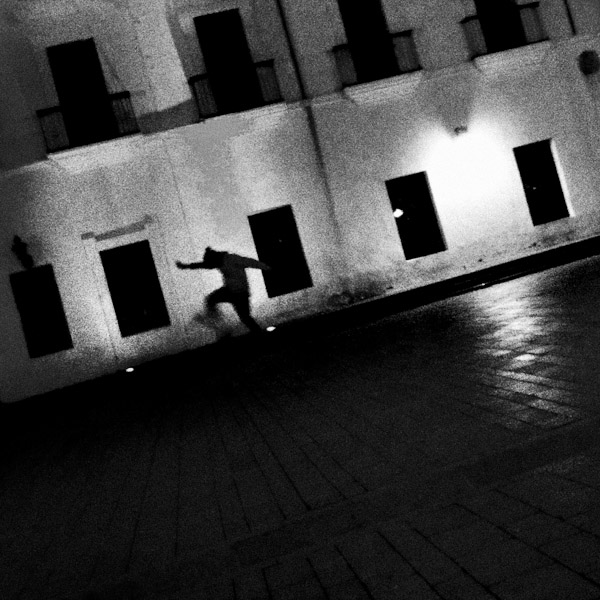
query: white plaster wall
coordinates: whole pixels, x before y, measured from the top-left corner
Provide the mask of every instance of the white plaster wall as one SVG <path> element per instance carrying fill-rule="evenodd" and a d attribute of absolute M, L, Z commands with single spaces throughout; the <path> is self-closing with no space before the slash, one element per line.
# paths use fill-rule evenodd
<path fill-rule="evenodd" d="M 306 112 L 301 104 L 278 105 L 73 150 L 43 159 L 33 111 L 54 102 L 44 47 L 92 35 L 100 39 L 105 72 L 132 92 L 140 116 L 172 111 L 189 103 L 185 63 L 173 27 L 173 15 L 189 20 L 196 8 L 224 7 L 221 1 L 191 3 L 180 13 L 180 4 L 124 2 L 38 2 L 5 3 L 0 48 L 7 103 L 0 124 L 14 150 L 4 141 L 0 158 L 0 246 L 0 372 L 0 401 L 12 401 L 156 357 L 215 341 L 215 331 L 209 322 L 196 320 L 206 295 L 221 284 L 218 272 L 176 270 L 175 260 L 200 261 L 206 245 L 256 257 L 247 215 L 291 204 L 315 287 L 269 300 L 259 271 L 250 271 L 254 310 L 261 323 L 274 323 L 329 309 L 329 298 L 342 291 L 341 280 L 359 299 L 411 288 L 600 233 L 599 197 L 600 130 L 598 86 L 577 71 L 577 57 L 582 50 L 600 48 L 597 4 L 580 0 L 575 11 L 595 33 L 573 39 L 565 29 L 564 8 L 557 0 L 542 0 L 545 14 L 562 14 L 563 21 L 552 19 L 556 40 L 469 63 L 459 22 L 469 11 L 469 2 L 384 2 L 392 31 L 413 27 L 425 70 L 418 74 L 370 84 L 340 94 L 330 48 L 346 40 L 335 0 L 284 1 L 310 95 L 318 96 L 313 106 L 334 204 L 329 207 Z M 120 338 L 97 257 L 100 249 L 149 238 L 173 326 L 126 339 Z M 53 263 L 75 348 L 31 361 L 27 354 L 7 275 L 20 267 L 8 250 L 16 233 L 28 242 L 37 264 Z M 448 251 L 408 262 L 404 259 L 384 180 L 426 170 Z M 551 137 L 572 218 L 533 228 L 512 151 L 514 146 Z M 261 13 L 259 0 L 247 0 L 240 4 L 258 35 L 250 38 L 258 55 L 269 51 L 261 15 L 270 23 L 277 22 L 273 6 Z M 225 307 L 225 325 L 240 333 L 245 329 Z M 277 33 L 274 46 L 290 73 L 290 62 Z M 453 136 L 457 125 L 468 126 L 465 136 Z M 140 231 L 116 234 L 137 224 Z"/>
<path fill-rule="evenodd" d="M 15 233 L 25 239 L 37 264 L 53 264 L 75 348 L 37 359 L 28 357 L 7 275 L 21 267 L 9 252 L 2 253 L 0 300 L 6 308 L 0 321 L 0 401 L 11 401 L 215 340 L 215 323 L 195 320 L 204 310 L 204 297 L 222 284 L 218 273 L 210 271 L 179 271 L 174 261 L 200 261 L 206 246 L 257 257 L 248 222 L 248 215 L 291 203 L 314 284 L 311 288 L 269 300 L 260 271 L 249 271 L 256 317 L 266 325 L 324 309 L 330 295 L 336 292 L 332 261 L 337 249 L 331 247 L 332 229 L 303 110 L 280 106 L 228 116 L 150 136 L 137 136 L 55 154 L 49 160 L 0 179 L 1 209 L 11 216 L 2 223 L 0 242 L 8 249 Z M 141 239 L 149 239 L 172 326 L 121 339 L 98 255 L 99 251 Z M 216 325 L 236 333 L 246 331 L 231 310 L 224 306 L 223 322 Z M 120 230 L 149 220 L 141 232 L 118 234 Z"/>
<path fill-rule="evenodd" d="M 259 270 L 248 272 L 254 291 L 253 301 L 259 317 L 280 319 L 309 312 L 329 294 L 336 277 L 333 267 L 338 249 L 331 246 L 333 224 L 329 216 L 303 110 L 279 107 L 213 119 L 201 125 L 182 128 L 168 137 L 168 152 L 180 186 L 181 201 L 192 240 L 183 260 L 200 260 L 206 246 L 256 256 L 248 220 L 249 215 L 288 204 L 292 206 L 308 264 L 315 287 L 268 300 Z M 185 281 L 196 279 L 204 281 L 211 290 L 219 280 L 217 274 L 183 272 Z"/>
<path fill-rule="evenodd" d="M 381 291 L 389 288 L 406 289 L 444 277 L 457 275 L 474 266 L 481 267 L 531 252 L 531 245 L 546 247 L 573 240 L 579 229 L 583 238 L 600 230 L 598 210 L 599 167 L 595 134 L 585 123 L 597 119 L 584 81 L 576 66 L 577 48 L 567 50 L 549 43 L 539 47 L 512 51 L 512 58 L 492 58 L 492 65 L 464 66 L 408 76 L 420 80 L 403 91 L 403 78 L 392 81 L 379 94 L 365 90 L 320 106 L 318 118 L 324 141 L 328 171 L 336 200 L 336 209 L 357 288 L 370 286 Z M 385 186 L 385 180 L 426 170 L 448 252 L 405 262 Z M 537 227 L 532 225 L 512 148 L 543 139 L 552 139 L 557 163 L 573 218 Z M 452 129 L 465 124 L 469 132 L 457 138 Z"/>
<path fill-rule="evenodd" d="M 596 34 L 600 28 L 600 4 L 595 0 L 569 0 L 569 4 L 571 8 L 576 26 L 578 35 Z"/>

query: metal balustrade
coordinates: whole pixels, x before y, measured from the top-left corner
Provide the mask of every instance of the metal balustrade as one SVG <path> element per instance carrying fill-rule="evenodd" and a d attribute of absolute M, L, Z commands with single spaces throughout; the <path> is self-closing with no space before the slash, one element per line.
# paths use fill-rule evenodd
<path fill-rule="evenodd" d="M 63 115 L 63 109 L 60 105 L 36 111 L 45 141 L 47 152 L 50 153 L 71 148 L 81 144 L 74 144 L 69 138 Z M 98 142 L 139 133 L 139 127 L 131 101 L 130 92 L 125 91 L 109 95 L 111 106 L 116 122 L 116 132 L 111 132 L 110 137 L 97 140 Z M 90 120 L 94 118 L 94 114 L 90 113 Z"/>
<path fill-rule="evenodd" d="M 220 108 L 214 96 L 209 74 L 205 73 L 191 77 L 188 81 L 193 93 L 201 120 L 212 117 L 228 112 Z M 263 106 L 279 102 L 283 100 L 274 64 L 274 60 L 261 61 L 254 64 L 261 92 L 262 102 L 257 106 Z"/>
<path fill-rule="evenodd" d="M 412 30 L 407 30 L 401 32 L 390 34 L 399 71 L 398 75 L 412 72 L 422 69 L 414 39 Z M 336 46 L 332 49 L 339 77 L 343 87 L 345 87 L 361 83 L 357 75 L 352 54 L 352 48 L 348 43 Z"/>
<path fill-rule="evenodd" d="M 539 2 L 534 2 L 520 5 L 516 8 L 518 8 L 525 39 L 525 45 L 532 44 L 544 41 L 548 39 L 539 11 Z M 489 53 L 487 43 L 477 15 L 473 15 L 466 18 L 461 22 L 471 58 L 475 58 Z"/>

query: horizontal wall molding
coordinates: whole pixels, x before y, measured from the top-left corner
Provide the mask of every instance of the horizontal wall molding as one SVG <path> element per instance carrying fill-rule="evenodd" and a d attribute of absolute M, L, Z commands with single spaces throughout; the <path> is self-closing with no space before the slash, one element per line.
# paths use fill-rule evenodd
<path fill-rule="evenodd" d="M 500 75 L 509 72 L 515 72 L 522 74 L 534 70 L 539 67 L 553 47 L 552 41 L 544 41 L 529 45 L 481 56 L 474 59 L 473 62 L 476 68 L 485 75 Z"/>
<path fill-rule="evenodd" d="M 145 134 L 134 134 L 110 140 L 65 150 L 48 155 L 48 160 L 56 164 L 67 171 L 75 173 L 102 167 L 106 167 L 123 164 L 139 156 L 141 149 L 146 145 L 147 141 Z"/>
<path fill-rule="evenodd" d="M 103 241 L 142 231 L 146 228 L 146 226 L 154 223 L 154 219 L 150 215 L 146 215 L 143 219 L 135 223 L 101 233 L 97 234 L 92 232 L 86 232 L 80 236 L 83 241 L 93 239 L 97 242 Z"/>
<path fill-rule="evenodd" d="M 424 71 L 420 70 L 372 82 L 345 87 L 342 93 L 345 98 L 358 104 L 369 104 L 387 100 L 401 98 L 409 95 L 414 92 L 424 77 Z"/>

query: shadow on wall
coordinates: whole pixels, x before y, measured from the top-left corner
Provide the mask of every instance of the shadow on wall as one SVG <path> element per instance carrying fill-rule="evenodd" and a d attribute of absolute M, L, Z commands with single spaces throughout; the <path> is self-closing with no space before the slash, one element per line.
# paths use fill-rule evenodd
<path fill-rule="evenodd" d="M 155 133 L 189 125 L 195 123 L 199 122 L 199 116 L 196 104 L 193 99 L 191 99 L 166 110 L 156 112 L 142 115 L 137 118 L 140 131 L 144 133 Z"/>
<path fill-rule="evenodd" d="M 0 23 L 0 75 L 2 82 L 0 89 L 0 170 L 14 169 L 45 159 L 45 150 L 43 140 L 34 116 L 33 102 L 37 101 L 37 97 L 32 99 L 28 93 L 31 89 L 39 96 L 39 85 L 40 77 L 36 67 L 33 48 L 27 39 L 19 33 L 16 27 L 12 27 L 7 23 Z"/>
<path fill-rule="evenodd" d="M 429 92 L 434 103 L 438 117 L 446 130 L 451 136 L 456 135 L 457 130 L 462 131 L 469 126 L 471 116 L 475 97 L 477 82 L 472 76 L 461 75 L 460 79 L 448 80 L 446 85 L 437 87 Z"/>

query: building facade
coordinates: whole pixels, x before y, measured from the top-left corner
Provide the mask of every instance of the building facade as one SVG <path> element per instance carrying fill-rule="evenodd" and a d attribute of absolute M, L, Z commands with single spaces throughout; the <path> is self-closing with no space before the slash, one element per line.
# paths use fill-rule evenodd
<path fill-rule="evenodd" d="M 10 402 L 166 355 L 212 343 L 218 334 L 215 325 L 202 317 L 204 296 L 221 283 L 216 271 L 178 271 L 174 261 L 199 261 L 206 246 L 259 258 L 273 265 L 272 272 L 249 271 L 256 318 L 265 325 L 278 323 L 415 288 L 600 234 L 600 4 L 593 0 L 187 0 L 3 0 L 0 9 L 1 94 L 0 113 L 0 307 L 0 402 Z M 245 331 L 226 305 L 223 316 L 237 332 Z"/>

